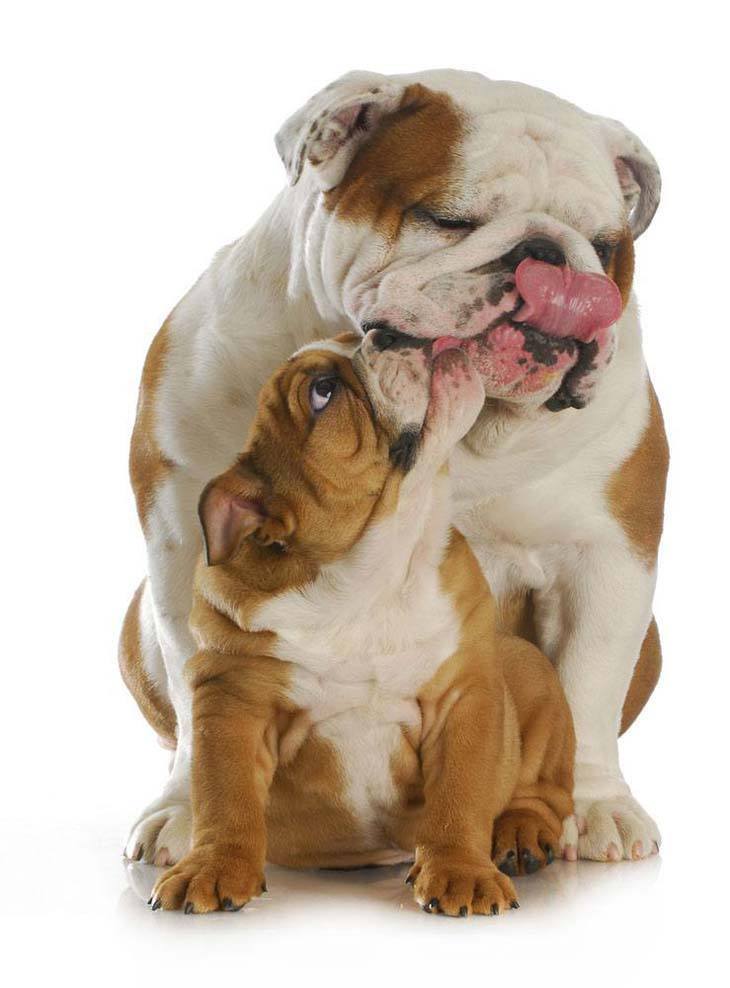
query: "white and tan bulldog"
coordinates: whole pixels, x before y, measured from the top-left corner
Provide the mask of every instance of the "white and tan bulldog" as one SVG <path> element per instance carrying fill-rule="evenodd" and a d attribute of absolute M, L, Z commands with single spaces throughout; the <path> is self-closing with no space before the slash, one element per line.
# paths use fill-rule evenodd
<path fill-rule="evenodd" d="M 452 525 L 447 457 L 481 412 L 485 397 L 481 376 L 460 348 L 382 349 L 382 330 L 308 345 L 274 373 L 264 387 L 246 447 L 231 468 L 205 486 L 199 508 L 206 549 L 196 573 L 190 623 L 198 650 L 186 669 L 193 693 L 192 850 L 158 880 L 149 905 L 191 913 L 239 909 L 263 890 L 265 861 L 296 867 L 346 867 L 414 861 L 407 878 L 421 907 L 454 916 L 496 915 L 519 904 L 509 875 L 532 873 L 550 863 L 572 805 L 574 739 L 570 711 L 550 661 L 521 637 L 499 635 L 493 598 L 467 541 Z"/>
<path fill-rule="evenodd" d="M 633 241 L 646 229 L 658 204 L 660 180 L 656 163 L 641 142 L 619 123 L 587 114 L 543 91 L 460 72 L 436 71 L 406 77 L 351 73 L 321 92 L 283 126 L 276 139 L 291 182 L 247 235 L 222 251 L 169 317 L 152 344 L 144 369 L 131 453 L 132 480 L 148 549 L 148 576 L 131 603 L 122 634 L 121 665 L 126 679 L 151 725 L 176 751 L 164 794 L 144 811 L 130 833 L 126 854 L 163 864 L 178 860 L 190 846 L 191 699 L 182 668 L 195 649 L 188 625 L 194 567 L 200 544 L 196 508 L 204 483 L 227 466 L 253 416 L 258 389 L 277 364 L 303 344 L 348 329 L 378 329 L 384 346 L 463 345 L 482 377 L 486 398 L 482 412 L 453 457 L 457 526 L 466 534 L 498 599 L 503 627 L 535 641 L 554 662 L 573 712 L 577 738 L 575 793 L 577 817 L 564 834 L 564 854 L 602 860 L 645 857 L 658 848 L 659 832 L 621 777 L 617 737 L 638 715 L 657 681 L 661 660 L 652 604 L 668 454 L 661 416 L 644 364 L 635 300 L 632 295 Z"/>

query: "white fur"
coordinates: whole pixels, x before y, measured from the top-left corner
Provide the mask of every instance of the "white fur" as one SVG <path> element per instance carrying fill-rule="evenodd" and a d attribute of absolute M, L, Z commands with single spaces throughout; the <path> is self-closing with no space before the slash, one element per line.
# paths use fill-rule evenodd
<path fill-rule="evenodd" d="M 179 724 L 176 763 L 165 793 L 142 818 L 129 841 L 131 846 L 160 808 L 172 816 L 187 797 L 190 745 L 190 703 L 181 670 L 194 649 L 186 624 L 194 560 L 200 544 L 195 509 L 199 491 L 212 476 L 227 467 L 244 442 L 260 385 L 277 365 L 301 345 L 349 329 L 386 308 L 411 303 L 413 287 L 435 278 L 432 294 L 420 293 L 414 326 L 424 335 L 439 329 L 440 278 L 449 278 L 474 256 L 496 256 L 533 228 L 548 229 L 560 239 L 572 263 L 586 271 L 596 265 L 586 241 L 601 229 L 622 222 L 624 200 L 612 163 L 629 139 L 622 130 L 542 92 L 465 73 L 441 72 L 388 79 L 387 96 L 415 81 L 449 92 L 470 119 L 472 137 L 462 150 L 463 169 L 453 191 L 454 203 L 497 224 L 465 240 L 448 232 L 409 233 L 395 249 L 385 248 L 367 227 L 337 221 L 323 207 L 316 169 L 306 164 L 300 182 L 283 192 L 244 238 L 222 250 L 173 313 L 170 324 L 172 342 L 157 403 L 157 439 L 164 454 L 178 465 L 156 497 L 148 528 L 148 569 L 157 631 Z M 602 498 L 606 482 L 636 443 L 647 417 L 645 377 L 635 305 L 630 306 L 617 328 L 618 355 L 599 381 L 594 400 L 583 410 L 550 414 L 528 402 L 479 421 L 454 460 L 460 523 L 470 538 L 497 593 L 523 585 L 538 591 L 540 635 L 557 665 L 570 700 L 578 732 L 579 760 L 576 794 L 591 820 L 596 839 L 583 842 L 581 853 L 601 857 L 615 801 L 621 798 L 637 820 L 646 818 L 619 773 L 615 731 L 622 700 L 650 614 L 654 575 L 640 565 Z M 350 601 L 318 588 L 335 613 L 325 615 L 350 661 L 349 628 L 337 628 L 341 611 L 352 623 L 360 613 L 359 634 L 372 636 L 376 620 L 408 657 L 413 643 L 399 640 L 396 611 L 370 611 L 364 595 L 375 591 L 360 579 Z M 301 688 L 314 687 L 326 671 L 309 658 L 318 628 L 303 631 L 291 606 L 291 644 L 302 670 Z M 423 586 L 424 621 L 436 606 L 432 587 Z M 350 775 L 365 778 L 367 770 L 352 754 Z M 379 694 L 392 686 L 372 667 Z M 411 677 L 418 675 L 412 657 L 405 662 Z M 363 808 L 366 797 L 353 791 L 350 797 Z M 640 835 L 648 844 L 653 825 L 646 825 Z M 565 620 L 565 602 L 573 604 L 570 623 Z"/>
<path fill-rule="evenodd" d="M 307 710 L 316 730 L 336 747 L 346 783 L 346 797 L 356 818 L 377 843 L 377 822 L 397 798 L 389 768 L 391 756 L 402 740 L 401 725 L 420 730 L 420 709 L 415 696 L 459 644 L 460 624 L 451 601 L 439 583 L 438 567 L 443 556 L 450 517 L 447 477 L 439 477 L 432 488 L 418 471 L 405 481 L 397 513 L 372 526 L 347 558 L 324 567 L 313 585 L 272 598 L 256 612 L 250 623 L 254 630 L 270 629 L 278 633 L 277 656 L 294 664 L 295 673 L 290 696 L 296 704 Z"/>

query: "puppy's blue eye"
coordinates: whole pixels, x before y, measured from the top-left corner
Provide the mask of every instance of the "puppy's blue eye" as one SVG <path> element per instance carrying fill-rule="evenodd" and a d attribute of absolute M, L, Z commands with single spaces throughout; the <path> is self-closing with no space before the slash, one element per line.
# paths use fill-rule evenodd
<path fill-rule="evenodd" d="M 315 379 L 310 386 L 310 405 L 313 412 L 318 413 L 322 411 L 329 403 L 336 390 L 338 383 L 336 378 L 329 376 Z"/>

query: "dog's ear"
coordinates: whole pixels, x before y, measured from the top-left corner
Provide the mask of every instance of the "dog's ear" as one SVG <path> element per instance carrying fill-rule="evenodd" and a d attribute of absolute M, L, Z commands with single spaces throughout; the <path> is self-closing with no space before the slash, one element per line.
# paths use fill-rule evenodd
<path fill-rule="evenodd" d="M 380 74 L 356 71 L 345 75 L 318 93 L 284 123 L 275 138 L 276 146 L 286 168 L 290 184 L 294 185 L 299 179 L 307 162 L 319 187 L 324 191 L 335 188 L 344 176 L 359 147 L 369 139 L 385 117 L 399 108 L 405 87 Z"/>
<path fill-rule="evenodd" d="M 619 183 L 626 204 L 630 228 L 634 239 L 638 238 L 649 226 L 659 205 L 661 188 L 661 176 L 656 160 L 639 138 L 618 121 L 600 117 L 596 117 L 613 158 Z"/>
<path fill-rule="evenodd" d="M 243 463 L 239 464 L 207 485 L 200 498 L 198 511 L 204 539 L 207 565 L 212 566 L 228 561 L 236 552 L 245 538 L 254 535 L 258 541 L 265 545 L 280 543 L 284 545 L 295 529 L 293 514 L 281 500 L 266 490 L 264 483 L 246 469 Z"/>

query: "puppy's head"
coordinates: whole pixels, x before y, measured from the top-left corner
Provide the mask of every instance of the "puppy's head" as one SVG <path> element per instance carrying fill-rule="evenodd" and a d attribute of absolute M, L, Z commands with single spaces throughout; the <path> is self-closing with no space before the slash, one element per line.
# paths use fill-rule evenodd
<path fill-rule="evenodd" d="M 430 353 L 382 347 L 373 332 L 363 340 L 354 334 L 304 348 L 279 369 L 263 388 L 247 446 L 233 467 L 206 485 L 198 506 L 209 566 L 236 560 L 239 553 L 254 554 L 259 565 L 296 556 L 320 565 L 341 557 L 355 544 L 370 523 L 396 510 L 404 477 L 417 486 L 433 478 L 454 444 L 470 429 L 485 399 L 482 384 L 463 351 L 455 349 L 439 354 L 432 363 Z"/>
<path fill-rule="evenodd" d="M 351 336 L 304 348 L 277 370 L 261 391 L 257 413 L 245 448 L 233 467 L 207 485 L 198 504 L 209 566 L 235 559 L 239 551 L 255 555 L 259 561 L 303 555 L 319 564 L 336 558 L 354 544 L 373 513 L 383 509 L 389 495 L 396 495 L 398 469 L 391 463 L 388 425 L 375 415 L 363 383 L 354 372 L 351 357 L 361 339 Z"/>

